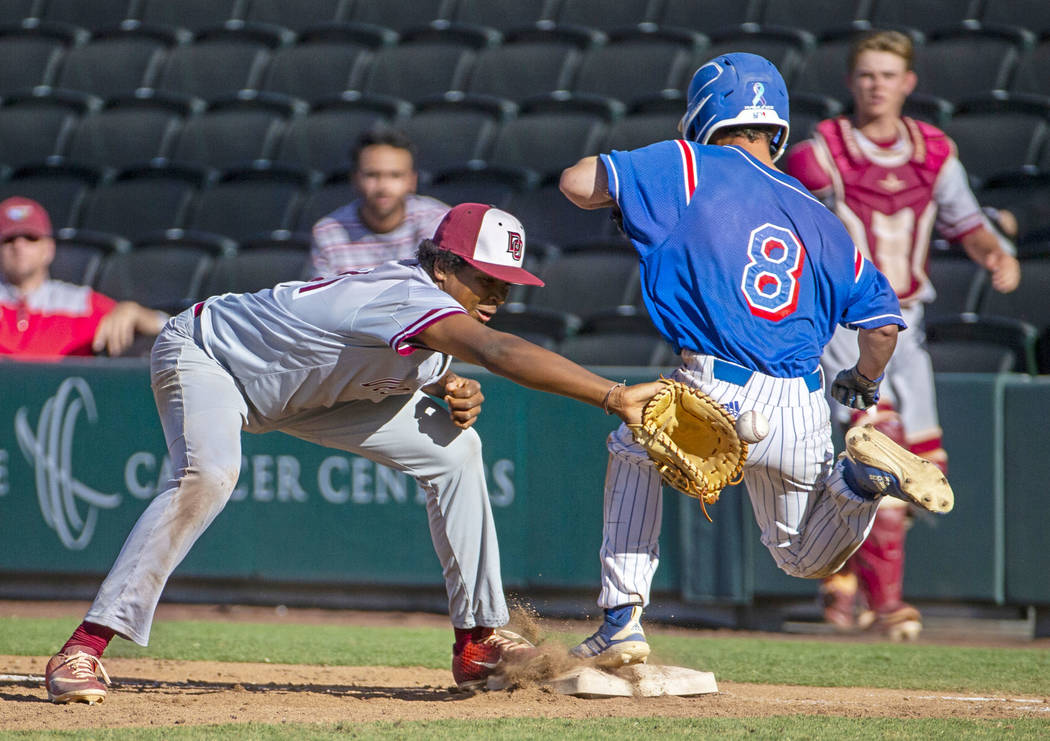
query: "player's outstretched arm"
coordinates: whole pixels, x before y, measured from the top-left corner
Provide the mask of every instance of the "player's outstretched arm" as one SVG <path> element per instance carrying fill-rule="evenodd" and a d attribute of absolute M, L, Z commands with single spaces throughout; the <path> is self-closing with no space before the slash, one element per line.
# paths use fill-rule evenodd
<path fill-rule="evenodd" d="M 433 323 L 416 338 L 431 349 L 451 355 L 459 360 L 481 366 L 518 384 L 546 392 L 558 394 L 602 408 L 629 423 L 639 423 L 645 402 L 661 387 L 659 381 L 627 387 L 600 376 L 564 357 L 516 336 L 490 329 L 465 314 L 455 314 Z"/>
<path fill-rule="evenodd" d="M 592 210 L 612 206 L 615 202 L 608 190 L 608 177 L 604 165 L 597 156 L 589 156 L 579 160 L 576 164 L 565 169 L 560 177 L 559 188 L 568 199 L 580 208 Z"/>

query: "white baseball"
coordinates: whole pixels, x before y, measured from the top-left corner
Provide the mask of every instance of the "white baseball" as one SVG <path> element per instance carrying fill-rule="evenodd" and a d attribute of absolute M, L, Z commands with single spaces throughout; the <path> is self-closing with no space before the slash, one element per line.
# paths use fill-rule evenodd
<path fill-rule="evenodd" d="M 758 411 L 752 410 L 747 410 L 740 414 L 735 424 L 736 430 L 740 438 L 748 443 L 757 443 L 766 437 L 769 432 L 769 423 L 766 417 Z"/>

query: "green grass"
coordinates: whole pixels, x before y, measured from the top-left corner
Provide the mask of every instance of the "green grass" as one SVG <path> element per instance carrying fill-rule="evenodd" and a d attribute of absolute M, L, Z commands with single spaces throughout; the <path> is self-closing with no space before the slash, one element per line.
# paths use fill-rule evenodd
<path fill-rule="evenodd" d="M 861 686 L 900 689 L 907 688 L 960 692 L 990 692 L 1050 696 L 1050 651 L 1024 648 L 988 648 L 898 644 L 803 641 L 784 638 L 650 636 L 656 660 L 715 672 L 720 681 L 827 686 Z M 355 626 L 233 623 L 202 621 L 172 621 L 156 623 L 148 650 L 122 640 L 114 641 L 106 656 L 123 657 L 147 656 L 164 659 L 347 665 L 368 665 L 448 667 L 452 634 L 451 629 Z M 78 623 L 76 619 L 32 619 L 9 617 L 0 619 L 0 654 L 50 656 Z M 569 645 L 583 636 L 554 633 L 550 639 Z"/>
<path fill-rule="evenodd" d="M 338 739 L 426 739 L 430 741 L 460 741 L 483 738 L 489 741 L 517 741 L 574 739 L 580 741 L 637 741 L 674 738 L 798 741 L 839 741 L 846 739 L 941 741 L 1050 738 L 1050 726 L 1044 721 L 1026 718 L 1013 720 L 859 719 L 832 718 L 811 716 L 781 716 L 761 719 L 713 719 L 626 718 L 604 719 L 482 719 L 470 721 L 440 721 L 319 724 L 315 725 L 283 724 L 279 726 L 254 724 L 199 726 L 178 728 L 94 729 L 89 731 L 8 733 L 0 736 L 15 739 L 89 739 L 123 741 L 130 738 L 143 741 L 190 741 L 196 739 L 249 739 L 256 741 L 275 739 L 317 740 Z"/>

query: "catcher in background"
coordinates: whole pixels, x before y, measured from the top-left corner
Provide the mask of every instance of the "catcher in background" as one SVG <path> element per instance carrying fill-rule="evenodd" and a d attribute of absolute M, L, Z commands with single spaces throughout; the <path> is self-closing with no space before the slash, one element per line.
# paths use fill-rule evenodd
<path fill-rule="evenodd" d="M 979 206 L 951 139 L 932 125 L 901 116 L 905 100 L 916 86 L 912 41 L 897 31 L 876 31 L 861 37 L 850 49 L 848 79 L 854 102 L 853 114 L 819 122 L 813 138 L 792 147 L 785 159 L 785 168 L 839 216 L 862 253 L 886 275 L 902 306 L 902 315 L 912 330 L 904 334 L 886 371 L 883 396 L 876 409 L 854 412 L 843 409 L 835 416 L 841 424 L 873 424 L 915 454 L 928 458 L 947 472 L 947 454 L 943 450 L 931 360 L 924 344 L 923 305 L 935 296 L 925 272 L 931 233 L 935 226 L 944 236 L 960 244 L 973 261 L 990 271 L 992 288 L 1005 293 L 1017 287 L 1021 273 L 1011 245 L 1000 241 Z M 895 638 L 915 638 L 921 629 L 921 613 L 901 599 L 908 510 L 903 502 L 887 499 L 881 508 L 869 537 L 843 570 L 823 583 L 826 620 L 841 628 L 850 629 L 857 623 Z M 856 361 L 856 347 L 848 331 L 836 331 L 821 361 L 828 372 Z M 855 621 L 858 581 L 868 609 Z"/>
<path fill-rule="evenodd" d="M 941 471 L 867 427 L 849 438 L 846 454 L 835 461 L 819 357 L 838 324 L 855 330 L 860 359 L 835 377 L 830 393 L 842 404 L 861 409 L 877 403 L 879 382 L 905 323 L 888 280 L 855 248 L 841 222 L 796 180 L 774 168 L 790 134 L 786 85 L 774 65 L 758 55 L 735 53 L 714 58 L 694 72 L 680 129 L 685 138 L 659 142 L 640 149 L 584 158 L 561 174 L 560 189 L 577 206 L 588 209 L 616 206 L 622 213 L 623 228 L 639 254 L 643 299 L 656 326 L 682 355 L 674 380 L 702 391 L 736 416 L 752 409 L 769 421 L 768 436 L 751 446 L 742 472 L 763 542 L 781 570 L 801 578 L 822 578 L 837 571 L 867 536 L 881 499 L 887 495 L 918 502 L 932 511 L 949 511 L 954 499 Z M 643 662 L 650 651 L 640 622 L 657 564 L 662 500 L 661 475 L 648 456 L 645 438 L 623 424 L 609 436 L 599 606 L 606 610 L 603 625 L 572 652 L 606 665 Z"/>

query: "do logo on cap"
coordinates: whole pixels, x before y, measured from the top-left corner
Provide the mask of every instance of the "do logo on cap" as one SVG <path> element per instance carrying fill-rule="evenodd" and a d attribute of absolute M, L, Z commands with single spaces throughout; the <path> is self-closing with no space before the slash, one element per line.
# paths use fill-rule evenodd
<path fill-rule="evenodd" d="M 464 203 L 454 207 L 446 214 L 435 231 L 433 243 L 459 256 L 474 267 L 488 275 L 513 284 L 542 286 L 544 282 L 522 267 L 525 254 L 525 234 L 523 226 L 513 215 L 488 205 L 476 203 Z"/>

